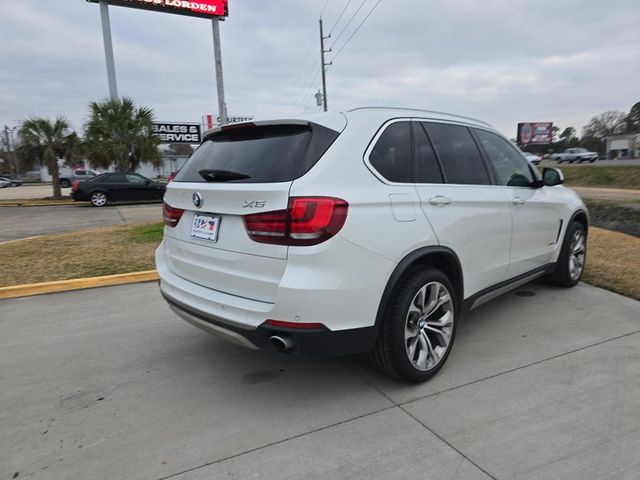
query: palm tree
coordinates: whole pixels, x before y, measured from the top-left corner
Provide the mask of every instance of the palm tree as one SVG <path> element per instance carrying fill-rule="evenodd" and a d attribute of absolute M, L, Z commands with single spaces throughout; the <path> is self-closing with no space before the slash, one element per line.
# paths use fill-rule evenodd
<path fill-rule="evenodd" d="M 61 197 L 60 181 L 59 176 L 58 158 L 66 156 L 69 150 L 67 140 L 70 135 L 68 134 L 69 122 L 63 117 L 57 117 L 54 122 L 44 118 L 31 118 L 23 122 L 20 127 L 18 133 L 20 140 L 19 154 L 24 158 L 37 158 L 39 162 L 44 163 L 47 167 L 52 177 L 54 197 Z"/>
<path fill-rule="evenodd" d="M 142 162 L 148 162 L 155 166 L 159 166 L 162 162 L 162 157 L 158 147 L 160 141 L 157 136 L 153 134 L 153 123 L 154 117 L 152 109 L 141 106 L 137 108 L 132 100 L 128 98 L 122 98 L 90 103 L 90 119 L 85 125 L 85 147 L 87 155 L 93 165 L 104 168 L 109 168 L 113 165 L 119 171 L 134 171 Z"/>

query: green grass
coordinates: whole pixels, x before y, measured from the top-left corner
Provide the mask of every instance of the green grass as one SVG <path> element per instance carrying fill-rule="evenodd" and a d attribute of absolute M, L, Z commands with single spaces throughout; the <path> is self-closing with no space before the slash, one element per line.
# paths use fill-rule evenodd
<path fill-rule="evenodd" d="M 559 165 L 565 177 L 565 183 L 569 186 L 597 187 L 610 188 L 635 189 L 640 189 L 640 166 L 573 166 Z"/>
<path fill-rule="evenodd" d="M 133 243 L 155 243 L 159 244 L 162 240 L 163 234 L 163 229 L 164 225 L 162 221 L 157 223 L 154 223 L 139 225 L 132 228 L 125 232 L 125 235 L 128 242 Z"/>

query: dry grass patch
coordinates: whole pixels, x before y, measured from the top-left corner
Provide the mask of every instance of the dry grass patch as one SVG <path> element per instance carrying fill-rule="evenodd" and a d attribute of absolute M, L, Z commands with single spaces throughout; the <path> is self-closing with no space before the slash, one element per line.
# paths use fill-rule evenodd
<path fill-rule="evenodd" d="M 587 260 L 587 266 L 584 277 L 585 281 L 593 285 L 607 289 L 640 300 L 640 238 L 608 230 L 591 227 L 589 233 Z"/>
<path fill-rule="evenodd" d="M 121 226 L 114 226 L 65 234 L 52 235 L 0 244 L 0 258 L 4 259 L 3 266 L 0 270 L 0 287 L 25 284 L 99 276 L 155 269 L 154 252 L 162 237 L 162 223 L 152 223 Z"/>

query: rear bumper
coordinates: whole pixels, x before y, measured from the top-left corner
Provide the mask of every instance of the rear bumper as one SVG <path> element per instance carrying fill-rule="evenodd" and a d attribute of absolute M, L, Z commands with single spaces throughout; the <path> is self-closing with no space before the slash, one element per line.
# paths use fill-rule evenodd
<path fill-rule="evenodd" d="M 254 329 L 247 330 L 231 324 L 222 319 L 195 309 L 181 303 L 162 292 L 164 298 L 175 313 L 189 323 L 209 333 L 222 337 L 226 340 L 246 348 L 279 351 L 271 342 L 271 337 L 275 335 L 291 340 L 292 348 L 285 353 L 290 355 L 320 357 L 329 357 L 367 352 L 371 350 L 376 334 L 375 327 L 369 327 L 337 331 L 331 331 L 326 329 L 306 330 L 298 330 L 272 327 L 267 325 L 261 325 Z"/>
<path fill-rule="evenodd" d="M 290 253 L 284 273 L 278 284 L 274 300 L 270 302 L 241 297 L 202 286 L 176 274 L 170 268 L 164 241 L 156 250 L 156 265 L 160 280 L 161 293 L 175 312 L 186 321 L 202 329 L 249 348 L 274 349 L 269 339 L 275 334 L 291 339 L 294 347 L 287 352 L 294 355 L 317 356 L 333 356 L 371 351 L 376 337 L 375 321 L 382 293 L 394 264 L 335 236 L 332 242 L 339 242 L 337 250 L 343 252 L 338 258 L 325 250 L 315 254 L 309 248 L 299 253 Z M 327 328 L 309 330 L 267 326 L 265 322 L 270 319 L 290 322 L 319 323 Z"/>

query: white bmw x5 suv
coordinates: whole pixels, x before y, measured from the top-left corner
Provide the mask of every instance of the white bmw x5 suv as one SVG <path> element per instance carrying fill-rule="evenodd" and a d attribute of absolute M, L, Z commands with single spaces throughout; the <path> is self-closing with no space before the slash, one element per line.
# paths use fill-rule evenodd
<path fill-rule="evenodd" d="M 563 187 L 560 171 L 546 168 L 541 176 L 505 137 L 483 122 L 464 117 L 428 111 L 362 107 L 342 113 L 329 113 L 232 125 L 209 131 L 205 140 L 167 188 L 164 200 L 165 238 L 156 253 L 161 292 L 173 310 L 189 323 L 250 348 L 274 349 L 292 354 L 328 356 L 368 352 L 377 366 L 392 377 L 412 382 L 426 381 L 442 367 L 451 351 L 460 315 L 507 291 L 543 275 L 557 286 L 570 287 L 578 283 L 585 265 L 588 212 L 577 194 Z"/>

